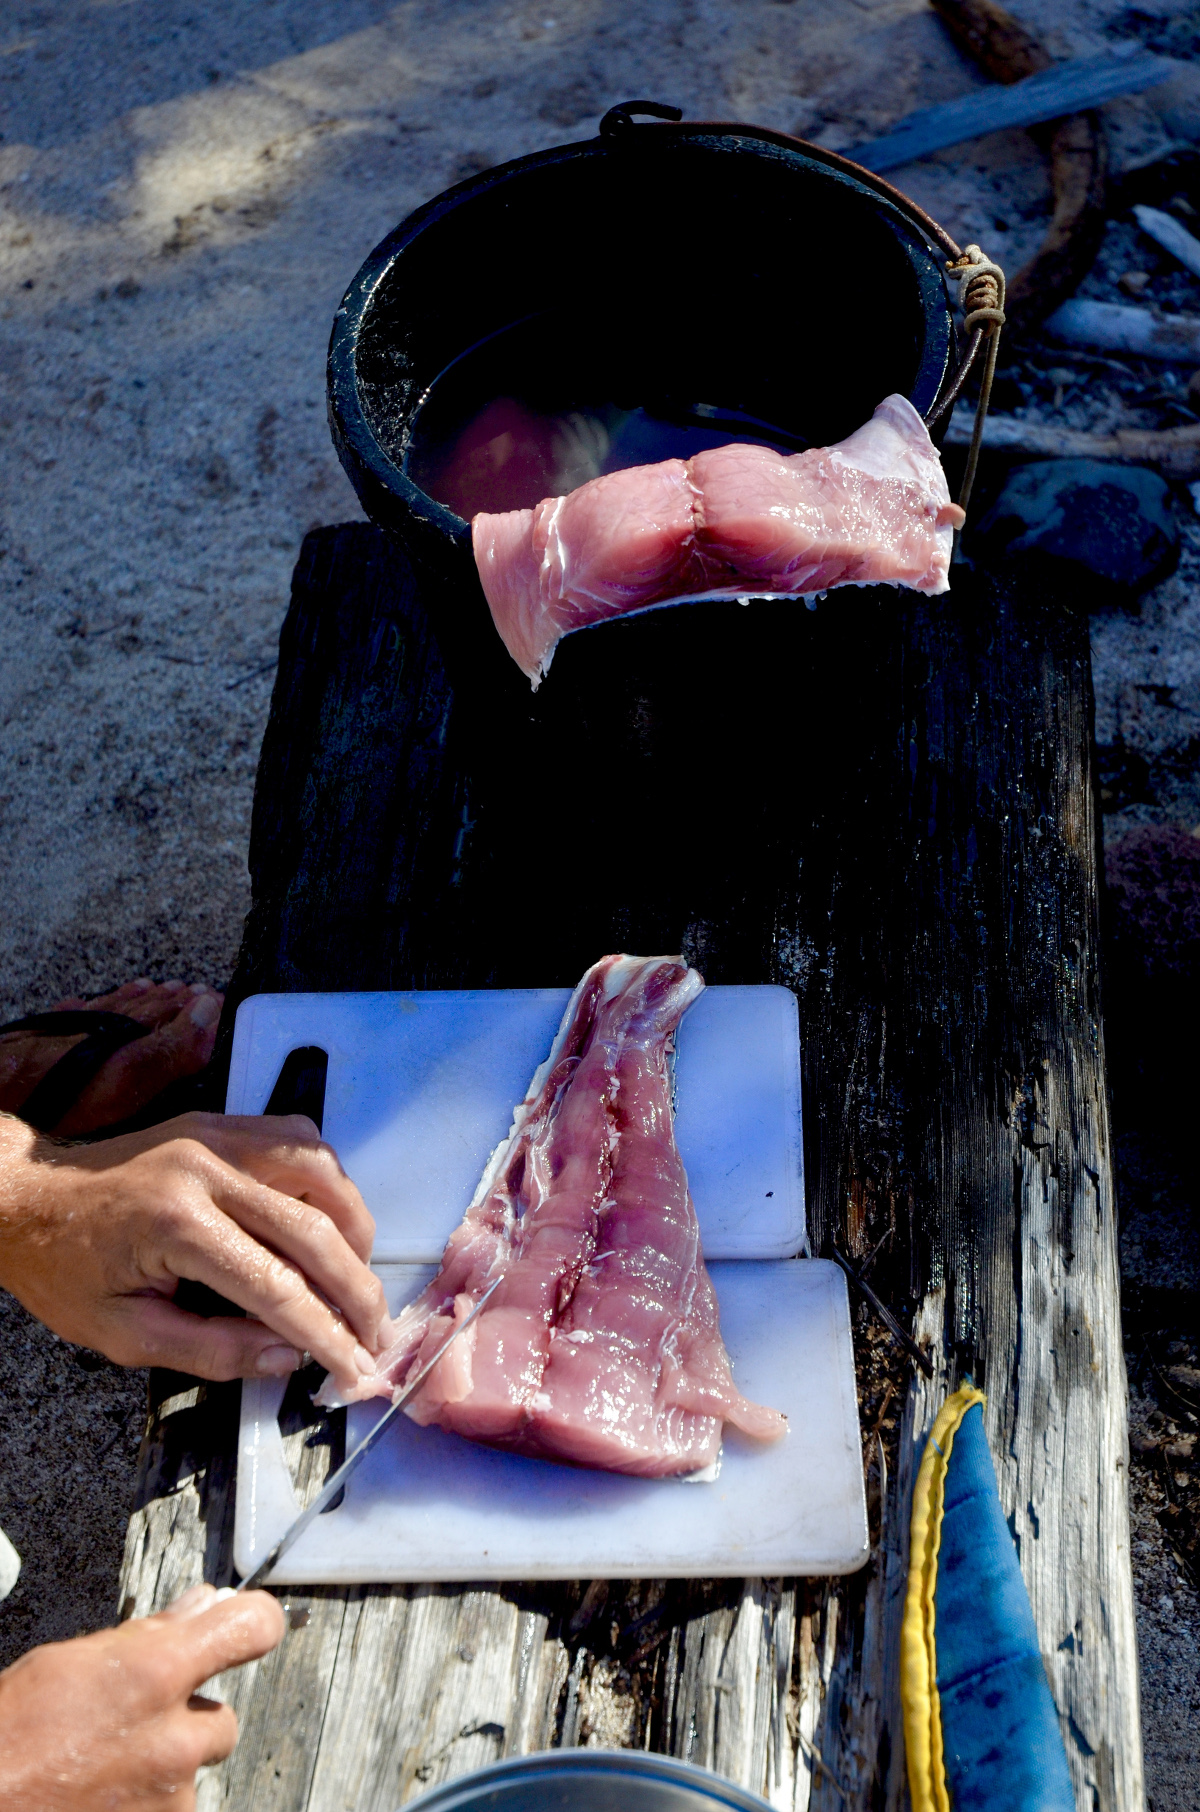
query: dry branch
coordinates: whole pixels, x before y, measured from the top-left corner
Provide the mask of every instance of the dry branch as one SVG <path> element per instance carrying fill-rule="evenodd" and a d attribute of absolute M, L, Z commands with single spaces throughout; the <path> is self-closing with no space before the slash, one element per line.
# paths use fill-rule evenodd
<path fill-rule="evenodd" d="M 1104 233 L 1107 147 L 1097 114 L 1090 111 L 1071 115 L 1051 127 L 1032 129 L 1049 158 L 1054 207 L 1051 223 L 1038 251 L 1008 282 L 1006 304 L 1007 321 L 1019 331 L 1033 329 L 1077 288 L 1095 260 Z M 996 80 L 1009 85 L 1050 67 L 1053 60 L 1038 38 L 994 0 L 932 0 L 936 10 L 956 40 Z"/>
<path fill-rule="evenodd" d="M 1200 479 L 1200 424 L 1158 431 L 1118 430 L 1106 436 L 992 414 L 984 425 L 983 449 L 1042 458 L 1082 458 L 1153 466 L 1167 478 L 1179 480 Z M 949 445 L 967 445 L 971 436 L 971 422 L 953 422 L 946 438 Z"/>

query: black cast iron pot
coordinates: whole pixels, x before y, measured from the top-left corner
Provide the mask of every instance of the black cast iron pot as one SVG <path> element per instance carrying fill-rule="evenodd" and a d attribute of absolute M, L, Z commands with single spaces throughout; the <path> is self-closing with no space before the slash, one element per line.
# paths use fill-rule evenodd
<path fill-rule="evenodd" d="M 948 384 L 956 349 L 940 231 L 889 185 L 832 154 L 766 129 L 730 124 L 632 122 L 629 104 L 607 115 L 598 138 L 533 154 L 469 178 L 410 215 L 372 252 L 356 275 L 335 317 L 328 362 L 329 416 L 338 453 L 369 517 L 397 538 L 442 596 L 435 612 L 443 646 L 456 672 L 481 663 L 497 675 L 500 650 L 475 573 L 468 523 L 420 488 L 406 470 L 416 419 L 439 383 L 466 359 L 475 360 L 493 395 L 541 383 L 570 408 L 592 397 L 620 397 L 627 406 L 657 403 L 765 425 L 791 446 L 829 444 L 860 426 L 883 396 L 899 390 L 926 416 Z"/>

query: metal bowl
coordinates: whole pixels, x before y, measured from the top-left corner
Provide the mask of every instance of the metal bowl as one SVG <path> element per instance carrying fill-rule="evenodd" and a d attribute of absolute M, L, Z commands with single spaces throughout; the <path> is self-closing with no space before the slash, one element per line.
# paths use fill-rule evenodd
<path fill-rule="evenodd" d="M 767 1802 L 713 1773 L 666 1756 L 638 1751 L 566 1748 L 513 1758 L 443 1784 L 411 1805 L 423 1812 L 561 1812 L 566 1807 L 572 1812 L 711 1812 L 720 1807 L 735 1812 L 768 1812 Z"/>

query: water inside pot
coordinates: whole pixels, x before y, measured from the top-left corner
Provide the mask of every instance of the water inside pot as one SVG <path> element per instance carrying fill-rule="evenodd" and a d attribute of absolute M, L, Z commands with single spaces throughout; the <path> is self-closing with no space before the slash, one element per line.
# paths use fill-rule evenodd
<path fill-rule="evenodd" d="M 674 458 L 685 459 L 705 449 L 747 441 L 792 453 L 808 444 L 802 438 L 727 401 L 699 401 L 661 391 L 626 358 L 621 375 L 591 338 L 574 345 L 553 323 L 541 317 L 501 332 L 455 361 L 428 389 L 413 419 L 403 464 L 408 476 L 430 495 L 468 521 L 476 512 L 528 508 L 610 472 Z"/>
<path fill-rule="evenodd" d="M 897 204 L 792 143 L 749 127 L 700 125 L 631 131 L 628 142 L 590 141 L 536 153 L 436 197 L 383 240 L 356 274 L 335 320 L 328 366 L 334 442 L 365 507 L 428 571 L 465 582 L 459 605 L 446 602 L 445 650 L 465 664 L 491 646 L 475 578 L 467 520 L 480 508 L 527 507 L 604 472 L 739 439 L 795 450 L 833 444 L 863 424 L 884 395 L 901 391 L 924 414 L 939 394 L 954 346 L 941 257 Z"/>

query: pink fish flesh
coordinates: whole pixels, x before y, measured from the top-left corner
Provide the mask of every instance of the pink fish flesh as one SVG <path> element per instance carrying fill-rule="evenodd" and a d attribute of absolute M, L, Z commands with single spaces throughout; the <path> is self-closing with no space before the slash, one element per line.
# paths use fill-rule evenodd
<path fill-rule="evenodd" d="M 476 563 L 495 624 L 509 652 L 537 688 L 563 635 L 601 620 L 683 599 L 813 595 L 841 585 L 891 583 L 934 594 L 946 591 L 954 531 L 964 514 L 950 499 L 942 464 L 922 419 L 905 397 L 895 394 L 882 401 L 869 422 L 836 446 L 788 455 L 758 445 L 736 444 L 596 478 L 563 497 L 546 498 L 536 508 L 475 515 L 471 528 Z"/>
<path fill-rule="evenodd" d="M 787 1430 L 782 1414 L 749 1402 L 736 1388 L 720 1333 L 717 1301 L 702 1256 L 696 1215 L 674 1137 L 669 1066 L 675 1028 L 704 983 L 678 959 L 608 956 L 591 967 L 572 996 L 548 1058 L 537 1071 L 507 1139 L 492 1156 L 466 1215 L 446 1246 L 438 1276 L 397 1319 L 395 1341 L 357 1395 L 391 1395 L 432 1355 L 455 1321 L 466 1317 L 497 1274 L 504 1280 L 478 1318 L 441 1360 L 405 1412 L 415 1420 L 528 1454 L 648 1477 L 692 1473 L 715 1461 L 726 1421 L 758 1440 L 773 1440 Z"/>

